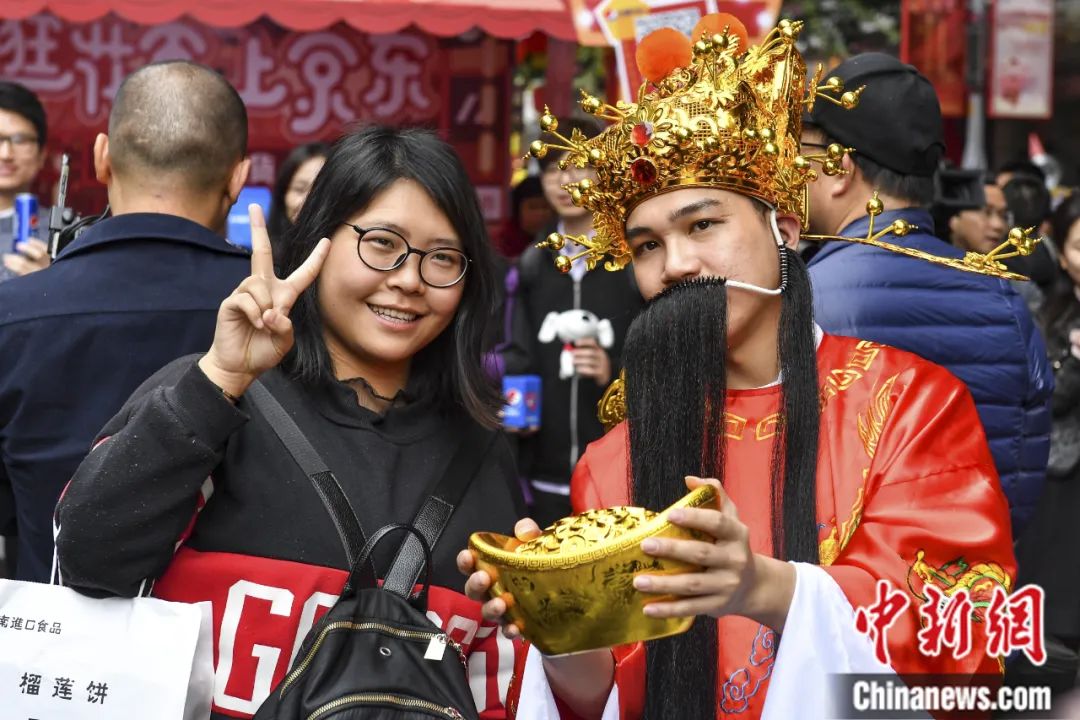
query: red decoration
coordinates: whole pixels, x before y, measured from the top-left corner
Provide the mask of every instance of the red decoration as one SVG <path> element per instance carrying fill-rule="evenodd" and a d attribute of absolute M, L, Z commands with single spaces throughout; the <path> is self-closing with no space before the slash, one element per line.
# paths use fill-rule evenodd
<path fill-rule="evenodd" d="M 712 35 L 723 33 L 727 29 L 726 34 L 738 36 L 739 40 L 738 50 L 745 51 L 749 46 L 749 34 L 744 24 L 736 17 L 729 13 L 713 13 L 704 16 L 698 21 L 690 37 L 695 42 L 701 39 L 703 34 L 707 34 L 711 39 Z"/>
<path fill-rule="evenodd" d="M 644 78 L 653 83 L 658 83 L 676 69 L 689 66 L 692 60 L 692 45 L 687 37 L 674 28 L 661 28 L 649 34 L 639 43 L 635 54 L 638 68 Z"/>
<path fill-rule="evenodd" d="M 646 186 L 654 184 L 658 177 L 658 172 L 656 166 L 649 158 L 643 157 L 639 157 L 630 164 L 630 172 L 635 181 L 642 185 Z"/>
<path fill-rule="evenodd" d="M 640 123 L 634 126 L 631 132 L 631 142 L 640 147 L 647 145 L 652 138 L 653 134 L 653 124 L 647 123 Z"/>

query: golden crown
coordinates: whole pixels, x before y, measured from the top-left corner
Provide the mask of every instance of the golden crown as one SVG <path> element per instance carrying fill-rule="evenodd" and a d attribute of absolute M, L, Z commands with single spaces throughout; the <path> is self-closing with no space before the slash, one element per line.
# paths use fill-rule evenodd
<path fill-rule="evenodd" d="M 842 80 L 833 76 L 822 84 L 823 70 L 820 66 L 807 86 L 805 64 L 795 45 L 803 23 L 784 19 L 757 45 L 747 47 L 747 31 L 733 15 L 717 14 L 704 17 L 693 32 L 694 43 L 674 29 L 662 28 L 643 38 L 636 57 L 645 80 L 634 103 L 619 102 L 612 106 L 584 92 L 581 105 L 584 112 L 611 123 L 598 137 L 588 138 L 576 127 L 568 137 L 559 133 L 559 122 L 546 107 L 540 121 L 541 129 L 555 140 L 536 140 L 530 147 L 530 155 L 542 159 L 550 150 L 565 151 L 559 167 L 593 168 L 597 177 L 565 185 L 574 203 L 592 212 L 595 235 L 570 237 L 554 233 L 539 245 L 556 253 L 556 265 L 565 273 L 576 260 L 584 260 L 591 271 L 606 257 L 605 269 L 618 271 L 632 259 L 624 234 L 626 218 L 639 203 L 658 194 L 688 186 L 721 188 L 759 199 L 783 213 L 798 216 L 807 229 L 807 184 L 817 177 L 818 168 L 827 175 L 843 174 L 842 159 L 855 149 L 833 143 L 816 155 L 800 153 L 802 112 L 823 100 L 850 109 L 856 107 L 864 87 L 846 89 Z M 968 271 L 1020 280 L 998 260 L 1030 252 L 1037 240 L 1019 228 L 989 256 L 970 252 L 962 261 L 914 251 L 883 239 L 889 233 L 900 235 L 915 228 L 908 223 L 896 233 L 891 225 L 860 238 L 803 235 L 808 239 L 861 242 Z M 585 249 L 572 256 L 560 254 L 568 238 Z M 868 204 L 878 216 L 884 208 L 876 197 Z"/>

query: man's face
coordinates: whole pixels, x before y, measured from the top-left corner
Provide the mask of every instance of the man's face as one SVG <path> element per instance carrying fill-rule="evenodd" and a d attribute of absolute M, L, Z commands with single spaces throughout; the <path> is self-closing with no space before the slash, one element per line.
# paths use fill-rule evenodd
<path fill-rule="evenodd" d="M 816 234 L 831 234 L 839 231 L 831 221 L 831 200 L 828 190 L 834 178 L 826 175 L 818 168 L 818 177 L 807 184 L 807 188 L 809 204 L 809 215 L 808 219 L 809 231 Z M 802 132 L 800 154 L 805 155 L 819 155 L 825 152 L 826 147 L 824 134 L 815 128 L 809 128 Z"/>
<path fill-rule="evenodd" d="M 27 191 L 36 176 L 43 166 L 45 154 L 38 144 L 38 136 L 33 124 L 21 115 L 0 109 L 0 193 L 10 194 Z"/>
<path fill-rule="evenodd" d="M 560 218 L 568 220 L 578 218 L 588 214 L 588 210 L 574 205 L 569 194 L 562 186 L 585 179 L 596 180 L 595 170 L 588 168 L 577 168 L 571 165 L 564 170 L 560 170 L 557 160 L 548 165 L 540 177 L 545 198 Z"/>
<path fill-rule="evenodd" d="M 962 211 L 950 220 L 949 227 L 954 244 L 962 249 L 982 253 L 990 252 L 1004 241 L 1011 221 L 1004 194 L 999 185 L 984 185 L 986 205 L 980 209 Z"/>
<path fill-rule="evenodd" d="M 687 188 L 655 196 L 638 205 L 627 218 L 626 233 L 633 260 L 633 269 L 639 289 L 646 300 L 678 282 L 698 277 L 717 277 L 744 282 L 771 289 L 779 285 L 779 258 L 777 246 L 767 218 L 756 202 L 740 194 L 717 189 Z M 776 299 L 736 288 L 729 288 L 728 335 L 735 341 L 750 325 L 754 317 L 767 305 L 776 303 Z"/>

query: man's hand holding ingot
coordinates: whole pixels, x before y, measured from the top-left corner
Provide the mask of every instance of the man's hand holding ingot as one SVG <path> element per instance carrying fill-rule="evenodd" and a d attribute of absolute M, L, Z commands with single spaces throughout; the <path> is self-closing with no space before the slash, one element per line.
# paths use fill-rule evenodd
<path fill-rule="evenodd" d="M 499 623 L 505 636 L 509 638 L 516 638 L 520 636 L 520 628 L 505 618 L 509 605 L 513 603 L 513 598 L 508 592 L 496 598 L 491 598 L 489 594 L 493 581 L 486 571 L 476 570 L 476 557 L 470 549 L 464 549 L 457 555 L 457 565 L 460 572 L 468 577 L 465 586 L 465 594 L 472 600 L 483 603 L 482 614 L 486 621 Z M 540 535 L 541 530 L 534 520 L 526 518 L 518 521 L 514 529 L 515 537 L 521 542 L 526 542 Z"/>
<path fill-rule="evenodd" d="M 714 485 L 720 500 L 720 509 L 680 508 L 668 514 L 672 524 L 706 533 L 714 541 L 682 540 L 652 537 L 642 543 L 642 550 L 652 556 L 672 559 L 700 566 L 702 571 L 665 576 L 641 574 L 634 579 L 634 587 L 650 594 L 679 596 L 676 600 L 651 603 L 644 608 L 647 615 L 660 618 L 675 617 L 741 615 L 761 623 L 780 633 L 783 629 L 794 591 L 795 573 L 792 564 L 751 552 L 748 527 L 739 520 L 736 508 L 717 480 L 686 477 L 687 487 L 692 490 L 704 484 Z"/>

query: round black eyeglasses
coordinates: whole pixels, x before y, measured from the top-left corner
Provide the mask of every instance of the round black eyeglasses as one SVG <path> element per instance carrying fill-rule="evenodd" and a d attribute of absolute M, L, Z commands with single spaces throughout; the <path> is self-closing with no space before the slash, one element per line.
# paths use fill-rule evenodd
<path fill-rule="evenodd" d="M 420 257 L 419 273 L 423 282 L 431 287 L 442 288 L 451 287 L 463 279 L 471 261 L 462 251 L 451 247 L 437 247 L 426 251 L 413 248 L 401 235 L 394 231 L 383 227 L 362 228 L 350 223 L 344 223 L 358 234 L 357 249 L 358 256 L 365 265 L 376 271 L 389 272 L 402 266 L 411 253 Z"/>

